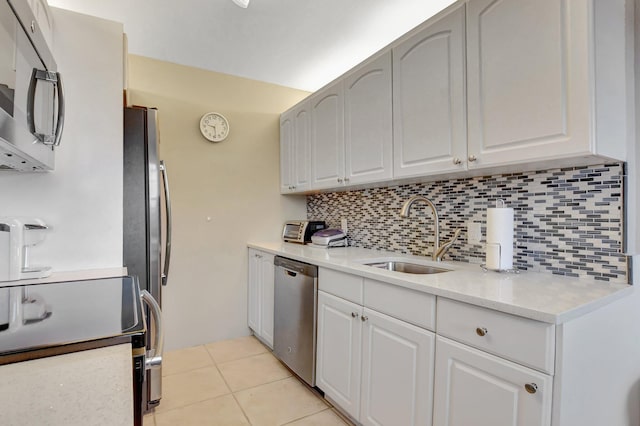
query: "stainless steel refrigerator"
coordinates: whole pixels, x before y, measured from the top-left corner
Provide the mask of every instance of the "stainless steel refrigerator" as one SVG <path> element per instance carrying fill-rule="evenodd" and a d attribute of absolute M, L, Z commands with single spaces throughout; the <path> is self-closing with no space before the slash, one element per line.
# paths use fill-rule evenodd
<path fill-rule="evenodd" d="M 156 108 L 132 107 L 124 109 L 124 143 L 123 150 L 124 164 L 123 229 L 123 263 L 128 269 L 128 274 L 137 276 L 141 290 L 147 290 L 158 305 L 162 305 L 162 286 L 166 285 L 169 271 L 171 242 L 171 215 L 169 191 L 166 168 L 163 161 L 159 160 L 159 140 Z M 161 316 L 151 317 L 147 311 L 146 318 L 154 318 L 147 324 L 146 379 L 146 394 L 143 399 L 143 410 L 147 411 L 158 405 L 162 396 L 161 374 L 161 364 L 163 343 L 162 322 Z M 154 304 L 153 300 L 142 300 L 149 304 Z M 157 310 L 151 309 L 151 315 Z"/>

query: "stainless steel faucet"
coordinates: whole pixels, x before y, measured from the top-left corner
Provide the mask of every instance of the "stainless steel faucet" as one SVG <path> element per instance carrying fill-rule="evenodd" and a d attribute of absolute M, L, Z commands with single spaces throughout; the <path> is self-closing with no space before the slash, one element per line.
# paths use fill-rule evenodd
<path fill-rule="evenodd" d="M 400 214 L 401 217 L 405 218 L 409 217 L 410 210 L 413 204 L 420 201 L 428 205 L 431 209 L 433 213 L 434 223 L 434 246 L 432 256 L 433 261 L 441 261 L 445 254 L 457 239 L 462 229 L 456 229 L 452 238 L 440 246 L 440 239 L 439 235 L 440 231 L 439 226 L 439 218 L 436 207 L 432 201 L 423 196 L 415 195 L 407 200 L 402 207 Z"/>

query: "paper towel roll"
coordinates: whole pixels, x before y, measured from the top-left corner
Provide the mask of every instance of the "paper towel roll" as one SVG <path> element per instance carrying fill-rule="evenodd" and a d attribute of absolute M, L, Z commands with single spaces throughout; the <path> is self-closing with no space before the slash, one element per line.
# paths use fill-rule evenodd
<path fill-rule="evenodd" d="M 513 265 L 513 243 L 514 221 L 514 212 L 512 208 L 487 208 L 487 215 L 486 254 L 486 268 L 493 270 L 505 270 L 512 269 Z"/>

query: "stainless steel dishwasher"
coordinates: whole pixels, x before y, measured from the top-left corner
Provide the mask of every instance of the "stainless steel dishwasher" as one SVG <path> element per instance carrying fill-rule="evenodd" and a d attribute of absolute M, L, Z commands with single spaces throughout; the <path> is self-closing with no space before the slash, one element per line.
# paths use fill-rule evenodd
<path fill-rule="evenodd" d="M 311 386 L 315 386 L 316 346 L 317 277 L 319 271 L 316 266 L 277 256 L 274 258 L 275 271 L 274 342 L 274 354 L 296 374 Z"/>

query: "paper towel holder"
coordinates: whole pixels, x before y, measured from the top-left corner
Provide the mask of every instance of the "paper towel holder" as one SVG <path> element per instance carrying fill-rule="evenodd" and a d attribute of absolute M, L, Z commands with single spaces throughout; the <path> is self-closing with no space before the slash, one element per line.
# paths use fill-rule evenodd
<path fill-rule="evenodd" d="M 483 272 L 494 271 L 492 272 L 506 273 L 510 273 L 519 274 L 520 272 L 517 268 L 501 269 L 489 269 L 485 263 L 479 265 L 482 268 Z M 488 243 L 487 245 L 497 246 L 498 250 L 498 255 L 499 259 L 501 257 L 502 247 L 500 243 Z"/>
<path fill-rule="evenodd" d="M 488 268 L 486 263 L 480 264 L 480 265 L 484 273 L 485 272 L 492 271 L 502 273 L 510 273 L 519 274 L 520 272 L 517 267 L 515 267 L 504 269 L 498 269 Z M 488 246 L 497 247 L 497 258 L 500 259 L 502 258 L 502 245 L 498 242 L 493 243 L 486 243 L 486 247 L 488 248 Z M 506 203 L 504 199 L 498 198 L 495 202 L 495 208 L 501 209 L 506 207 Z"/>

